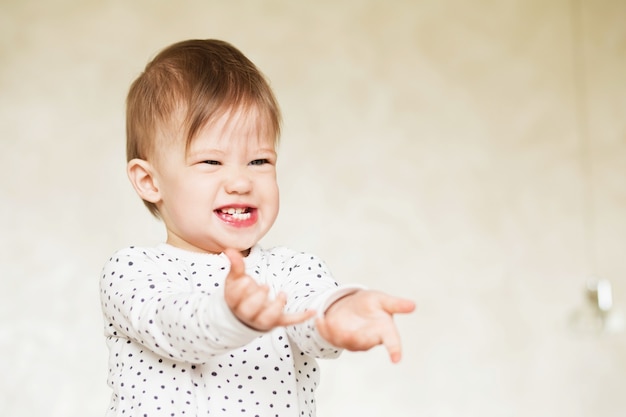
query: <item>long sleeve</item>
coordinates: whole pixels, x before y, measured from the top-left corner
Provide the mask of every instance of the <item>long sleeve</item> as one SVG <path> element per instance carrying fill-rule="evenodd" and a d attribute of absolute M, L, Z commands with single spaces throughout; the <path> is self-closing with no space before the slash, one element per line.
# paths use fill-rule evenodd
<path fill-rule="evenodd" d="M 223 278 L 228 265 L 224 258 L 213 255 L 211 260 L 218 265 L 186 264 L 159 251 L 140 248 L 129 248 L 118 252 L 105 264 L 101 279 L 101 298 L 104 315 L 108 325 L 107 331 L 111 337 L 120 336 L 128 338 L 162 356 L 188 362 L 201 362 L 211 357 L 245 345 L 261 334 L 244 325 L 232 314 L 223 297 Z M 194 279 L 199 274 L 206 275 L 201 279 Z"/>
<path fill-rule="evenodd" d="M 285 292 L 289 296 L 285 311 L 289 313 L 303 311 L 307 309 L 317 311 L 319 316 L 334 301 L 361 288 L 356 286 L 340 286 L 334 279 L 327 265 L 319 258 L 314 255 L 290 251 L 282 254 L 284 258 L 280 272 L 274 275 L 278 275 L 276 290 Z M 328 359 L 339 356 L 341 350 L 332 345 L 320 336 L 315 327 L 315 318 L 294 326 L 289 326 L 286 330 L 288 335 L 301 351 L 309 356 Z"/>
<path fill-rule="evenodd" d="M 228 308 L 223 295 L 224 280 L 230 268 L 226 256 L 190 252 L 165 244 L 153 248 L 127 248 L 116 253 L 104 266 L 100 282 L 100 291 L 109 355 L 108 384 L 113 391 L 107 417 L 121 417 L 131 415 L 198 415 L 198 409 L 219 417 L 236 415 L 301 417 L 315 415 L 315 392 L 319 382 L 319 366 L 314 358 L 333 358 L 341 351 L 322 339 L 314 327 L 314 320 L 294 326 L 280 327 L 264 333 L 257 332 L 241 323 Z M 262 283 L 268 284 L 274 293 L 282 291 L 288 295 L 287 313 L 311 309 L 321 312 L 334 300 L 353 289 L 338 286 L 325 265 L 317 258 L 281 247 L 267 251 L 255 246 L 245 260 L 247 274 Z"/>

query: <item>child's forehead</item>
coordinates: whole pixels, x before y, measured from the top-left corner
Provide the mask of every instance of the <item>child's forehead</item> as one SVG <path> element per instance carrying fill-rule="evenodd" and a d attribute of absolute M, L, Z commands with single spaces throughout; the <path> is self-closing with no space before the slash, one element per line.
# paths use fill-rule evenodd
<path fill-rule="evenodd" d="M 228 148 L 232 147 L 250 149 L 261 148 L 268 149 L 266 148 L 275 149 L 275 133 L 266 119 L 259 114 L 259 111 L 253 108 L 250 109 L 241 108 L 226 110 L 207 122 L 188 143 L 188 148 L 190 151 L 196 148 L 209 146 L 211 147 Z"/>

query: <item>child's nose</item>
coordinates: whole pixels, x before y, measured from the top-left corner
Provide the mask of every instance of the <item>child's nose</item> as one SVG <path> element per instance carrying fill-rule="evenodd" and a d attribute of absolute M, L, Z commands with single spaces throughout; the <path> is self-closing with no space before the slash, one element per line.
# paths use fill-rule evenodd
<path fill-rule="evenodd" d="M 233 168 L 225 184 L 225 188 L 226 192 L 230 194 L 232 193 L 239 194 L 251 192 L 250 191 L 252 187 L 252 182 L 248 172 L 245 168 Z"/>

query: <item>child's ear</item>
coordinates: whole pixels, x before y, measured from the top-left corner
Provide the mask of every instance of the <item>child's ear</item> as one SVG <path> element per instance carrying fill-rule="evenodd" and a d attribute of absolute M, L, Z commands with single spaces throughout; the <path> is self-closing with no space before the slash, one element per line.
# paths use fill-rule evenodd
<path fill-rule="evenodd" d="M 153 173 L 152 167 L 150 163 L 141 159 L 131 159 L 127 165 L 127 174 L 131 183 L 139 196 L 144 200 L 153 203 L 157 203 L 161 198 L 158 183 Z"/>

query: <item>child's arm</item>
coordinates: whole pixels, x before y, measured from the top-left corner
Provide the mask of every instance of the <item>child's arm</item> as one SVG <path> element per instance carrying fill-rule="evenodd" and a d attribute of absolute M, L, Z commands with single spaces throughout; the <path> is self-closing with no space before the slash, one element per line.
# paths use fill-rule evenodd
<path fill-rule="evenodd" d="M 170 260 L 162 252 L 136 247 L 132 247 L 116 252 L 104 266 L 100 282 L 101 298 L 107 336 L 116 342 L 128 339 L 140 344 L 160 356 L 193 363 L 205 362 L 206 358 L 221 354 L 245 345 L 262 334 L 241 322 L 232 312 L 219 288 L 208 294 L 202 291 L 192 290 L 179 264 Z"/>
<path fill-rule="evenodd" d="M 401 346 L 399 334 L 393 319 L 394 314 L 412 312 L 415 307 L 414 303 L 406 299 L 391 296 L 377 291 L 361 290 L 337 300 L 327 309 L 323 317 L 317 319 L 316 324 L 318 331 L 322 337 L 337 347 L 353 351 L 367 350 L 378 345 L 384 345 L 389 352 L 392 362 L 397 363 L 401 357 Z"/>
<path fill-rule="evenodd" d="M 399 362 L 401 355 L 401 348 L 399 335 L 393 320 L 393 314 L 410 313 L 416 307 L 412 301 L 395 297 L 379 292 L 350 287 L 350 294 L 336 300 L 327 308 L 322 319 L 315 320 L 317 331 L 324 341 L 318 354 L 325 350 L 324 345 L 329 344 L 339 349 L 358 350 L 366 350 L 381 344 L 387 348 L 393 362 Z M 291 314 L 285 313 L 286 295 L 280 292 L 273 300 L 268 297 L 269 289 L 266 285 L 261 285 L 245 274 L 245 268 L 241 254 L 233 249 L 224 251 L 231 263 L 231 269 L 225 283 L 225 299 L 232 312 L 240 321 L 253 329 L 267 331 L 280 326 L 288 327 L 295 330 L 293 325 L 305 322 L 316 314 L 311 310 Z M 313 344 L 300 347 L 311 355 L 315 356 Z M 299 286 L 306 291 L 301 295 L 313 294 L 311 286 Z M 334 285 L 322 291 L 338 292 Z M 306 337 L 307 344 L 313 343 L 314 338 Z M 315 329 L 311 326 L 307 331 Z"/>

